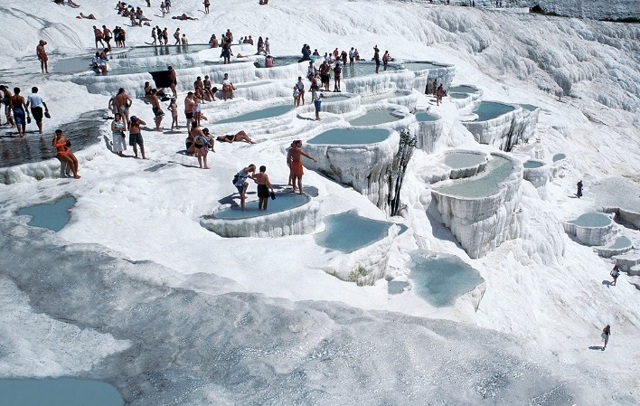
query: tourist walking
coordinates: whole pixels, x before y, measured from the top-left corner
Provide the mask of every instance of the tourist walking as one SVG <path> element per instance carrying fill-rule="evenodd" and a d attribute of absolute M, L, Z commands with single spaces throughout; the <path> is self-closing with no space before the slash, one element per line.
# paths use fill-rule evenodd
<path fill-rule="evenodd" d="M 160 102 L 157 96 L 157 89 L 152 89 L 150 95 L 148 96 L 150 104 L 152 105 L 152 110 L 154 115 L 155 123 L 155 131 L 162 131 L 161 125 L 163 118 L 164 114 L 165 114 L 161 107 Z"/>
<path fill-rule="evenodd" d="M 577 184 L 577 191 L 576 195 L 579 199 L 580 198 L 583 196 L 583 184 L 581 179 Z"/>
<path fill-rule="evenodd" d="M 116 113 L 114 119 L 111 124 L 112 138 L 112 151 L 116 153 L 120 156 L 124 156 L 123 151 L 127 150 L 126 149 L 126 140 L 124 130 L 124 123 L 122 119 L 122 115 L 120 113 Z"/>
<path fill-rule="evenodd" d="M 14 90 L 14 95 L 10 98 L 11 107 L 13 111 L 13 115 L 18 133 L 19 137 L 24 137 L 26 134 L 26 127 L 27 121 L 31 122 L 31 118 L 24 99 L 20 94 L 20 88 L 16 87 Z"/>
<path fill-rule="evenodd" d="M 619 277 L 620 273 L 618 265 L 616 263 L 613 268 L 610 274 L 613 279 L 610 285 L 615 286 L 616 286 L 617 282 L 617 278 Z"/>
<path fill-rule="evenodd" d="M 319 88 L 317 84 L 318 83 L 314 81 L 311 86 L 312 98 L 312 100 L 314 104 L 315 112 L 315 120 L 318 121 L 320 120 L 321 100 L 322 95 L 319 90 Z"/>
<path fill-rule="evenodd" d="M 45 46 L 47 42 L 43 40 L 40 40 L 38 45 L 36 48 L 36 53 L 41 65 L 41 69 L 42 73 L 48 73 L 48 57 L 46 53 Z"/>
<path fill-rule="evenodd" d="M 234 176 L 233 181 L 234 186 L 236 187 L 240 195 L 241 203 L 241 209 L 244 210 L 245 208 L 246 197 L 246 193 L 248 186 L 247 178 L 255 179 L 254 178 L 256 167 L 253 163 L 241 170 Z"/>
<path fill-rule="evenodd" d="M 293 192 L 295 193 L 297 189 L 300 194 L 303 194 L 302 178 L 304 173 L 302 162 L 301 160 L 303 156 L 316 162 L 317 160 L 301 150 L 302 144 L 302 140 L 297 140 L 292 146 L 287 155 L 287 162 L 290 164 L 291 172 L 293 175 Z"/>
<path fill-rule="evenodd" d="M 26 107 L 31 109 L 31 113 L 38 127 L 39 134 L 43 134 L 43 124 L 42 126 L 43 116 L 50 117 L 47 105 L 44 101 L 42 96 L 38 94 L 38 87 L 32 87 L 32 93 L 27 98 Z"/>

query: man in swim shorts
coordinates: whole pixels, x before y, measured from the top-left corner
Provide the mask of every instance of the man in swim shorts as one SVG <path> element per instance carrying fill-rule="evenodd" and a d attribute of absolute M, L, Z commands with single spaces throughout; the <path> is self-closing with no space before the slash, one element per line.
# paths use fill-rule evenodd
<path fill-rule="evenodd" d="M 124 124 L 124 131 L 127 131 L 129 124 L 129 110 L 132 104 L 132 101 L 129 95 L 127 95 L 124 88 L 120 88 L 115 98 L 115 104 L 118 111 L 122 116 Z"/>
<path fill-rule="evenodd" d="M 303 168 L 302 162 L 301 160 L 302 156 L 307 157 L 317 163 L 317 160 L 301 150 L 302 142 L 301 140 L 297 140 L 292 146 L 287 155 L 287 162 L 290 162 L 291 173 L 293 176 L 293 192 L 295 193 L 297 189 L 300 194 L 304 194 L 303 190 L 302 181 L 302 177 L 304 173 Z"/>
<path fill-rule="evenodd" d="M 144 142 L 142 136 L 140 132 L 140 125 L 146 125 L 146 122 L 140 119 L 136 116 L 131 116 L 130 128 L 129 145 L 133 147 L 135 159 L 138 159 L 138 152 L 137 147 L 139 144 L 141 153 L 143 159 L 147 159 L 145 155 Z"/>
<path fill-rule="evenodd" d="M 157 89 L 152 89 L 148 97 L 149 101 L 152 106 L 152 110 L 154 114 L 155 120 L 155 131 L 162 131 L 162 128 L 160 127 L 164 114 L 165 114 L 161 108 L 160 101 L 157 96 Z"/>
<path fill-rule="evenodd" d="M 196 105 L 195 97 L 193 92 L 189 91 L 184 101 L 185 109 L 185 115 L 187 123 L 187 128 L 189 128 L 190 127 L 194 117 L 194 112 Z"/>
<path fill-rule="evenodd" d="M 48 73 L 48 57 L 45 50 L 45 46 L 47 42 L 43 40 L 39 40 L 39 44 L 36 48 L 36 53 L 39 60 L 40 60 L 42 73 Z"/>
<path fill-rule="evenodd" d="M 24 137 L 26 134 L 26 127 L 27 121 L 25 118 L 25 113 L 30 122 L 30 115 L 26 105 L 24 98 L 20 94 L 20 88 L 16 87 L 14 90 L 14 95 L 11 99 L 11 106 L 13 111 L 13 115 L 18 132 L 19 137 Z"/>
<path fill-rule="evenodd" d="M 266 166 L 262 165 L 259 169 L 259 173 L 254 176 L 254 180 L 256 181 L 257 185 L 257 192 L 259 200 L 258 206 L 259 210 L 267 210 L 268 203 L 269 197 L 273 194 L 275 199 L 275 192 L 270 182 L 269 177 L 266 173 Z"/>
<path fill-rule="evenodd" d="M 249 165 L 238 172 L 234 178 L 234 185 L 237 189 L 240 195 L 241 201 L 241 207 L 243 211 L 245 209 L 246 193 L 248 186 L 248 182 L 246 182 L 247 177 L 248 178 L 254 179 L 254 175 L 257 167 L 253 164 Z"/>

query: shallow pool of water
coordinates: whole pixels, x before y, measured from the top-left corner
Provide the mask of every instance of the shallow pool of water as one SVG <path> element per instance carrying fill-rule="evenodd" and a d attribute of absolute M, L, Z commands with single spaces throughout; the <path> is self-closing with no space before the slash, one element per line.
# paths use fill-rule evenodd
<path fill-rule="evenodd" d="M 454 181 L 449 185 L 433 189 L 445 194 L 469 198 L 475 198 L 493 195 L 499 192 L 502 184 L 510 175 L 513 171 L 514 167 L 511 161 L 502 157 L 494 156 L 489 161 L 484 171 L 475 176 Z"/>
<path fill-rule="evenodd" d="M 341 78 L 346 79 L 358 77 L 375 74 L 375 64 L 369 63 L 355 62 L 353 66 L 349 65 L 349 64 L 342 66 L 342 71 Z M 397 70 L 396 65 L 389 65 L 387 72 L 393 72 Z M 331 79 L 331 86 L 333 86 L 333 78 L 334 80 L 333 68 L 336 64 L 332 64 Z M 384 72 L 382 64 L 380 65 L 379 72 L 382 73 Z"/>
<path fill-rule="evenodd" d="M 326 131 L 309 140 L 308 144 L 348 145 L 371 144 L 381 142 L 388 138 L 390 134 L 390 131 L 386 129 L 357 129 L 339 128 Z"/>
<path fill-rule="evenodd" d="M 242 115 L 225 119 L 215 122 L 215 124 L 220 124 L 242 122 L 276 117 L 284 114 L 293 110 L 295 108 L 291 103 L 286 105 L 282 105 L 271 107 L 264 109 L 247 113 Z"/>
<path fill-rule="evenodd" d="M 27 215 L 31 216 L 31 220 L 27 224 L 34 227 L 46 228 L 56 232 L 62 229 L 70 220 L 70 210 L 76 201 L 74 197 L 70 196 L 66 196 L 51 203 L 46 203 L 25 207 L 18 210 L 17 215 Z"/>
<path fill-rule="evenodd" d="M 104 382 L 91 380 L 70 378 L 50 378 L 46 379 L 0 379 L 0 404 L 10 406 L 120 406 L 124 405 L 124 400 L 116 389 L 111 385 Z"/>
<path fill-rule="evenodd" d="M 314 235 L 315 242 L 322 247 L 347 253 L 352 252 L 369 245 L 386 237 L 391 223 L 366 218 L 359 216 L 355 211 L 350 211 L 325 217 L 323 220 L 325 224 L 325 230 Z"/>
<path fill-rule="evenodd" d="M 612 223 L 612 219 L 608 215 L 601 213 L 595 212 L 583 214 L 576 219 L 568 222 L 578 226 L 583 227 L 604 227 L 608 226 Z"/>
<path fill-rule="evenodd" d="M 0 134 L 0 167 L 9 167 L 28 163 L 41 162 L 55 157 L 56 153 L 55 149 L 52 145 L 53 129 L 49 128 L 45 134 L 41 135 L 37 133 L 37 128 L 33 122 L 27 129 L 27 134 L 25 138 L 19 138 L 15 130 L 6 129 Z M 68 123 L 61 124 L 57 127 L 63 130 L 64 134 L 71 142 L 71 149 L 74 153 L 99 142 L 101 137 L 100 129 L 106 120 L 101 118 L 105 110 L 97 110 L 84 113 L 75 121 Z M 6 133 L 11 130 L 11 134 Z"/>
<path fill-rule="evenodd" d="M 424 299 L 433 306 L 440 307 L 452 306 L 457 298 L 472 290 L 485 281 L 476 270 L 456 257 L 440 256 L 434 256 L 423 254 L 411 254 L 410 277 L 414 283 L 414 290 L 416 294 Z"/>
<path fill-rule="evenodd" d="M 458 169 L 474 167 L 479 165 L 487 161 L 486 155 L 477 153 L 463 152 L 454 152 L 446 155 L 444 159 L 444 163 L 448 166 L 453 169 Z"/>
<path fill-rule="evenodd" d="M 533 111 L 539 108 L 540 107 L 528 104 L 520 104 L 520 106 L 524 109 L 529 111 Z"/>
<path fill-rule="evenodd" d="M 632 246 L 632 243 L 630 239 L 624 236 L 620 236 L 615 240 L 613 244 L 608 247 L 608 248 L 613 249 L 621 249 L 628 248 Z"/>
<path fill-rule="evenodd" d="M 144 46 L 136 47 L 126 52 L 112 54 L 112 59 L 135 58 L 144 58 L 157 56 L 186 54 L 200 51 L 211 48 L 209 44 L 190 44 L 186 46 L 167 45 L 165 46 Z"/>
<path fill-rule="evenodd" d="M 416 120 L 419 122 L 429 122 L 438 120 L 438 117 L 435 116 L 425 112 L 419 112 L 415 114 Z"/>
<path fill-rule="evenodd" d="M 410 283 L 405 281 L 395 281 L 393 280 L 388 282 L 388 293 L 392 295 L 395 295 L 403 293 L 406 289 L 410 287 Z"/>
<path fill-rule="evenodd" d="M 523 167 L 527 169 L 530 169 L 542 167 L 545 164 L 542 162 L 538 161 L 534 161 L 528 160 L 523 163 Z"/>
<path fill-rule="evenodd" d="M 398 116 L 393 114 L 388 110 L 372 110 L 361 116 L 356 118 L 349 121 L 352 126 L 370 126 L 383 124 L 399 120 L 402 118 Z"/>
<path fill-rule="evenodd" d="M 468 93 L 453 92 L 449 92 L 448 95 L 450 97 L 453 99 L 466 99 L 470 97 Z"/>
<path fill-rule="evenodd" d="M 477 114 L 479 118 L 475 121 L 485 121 L 496 118 L 509 112 L 514 111 L 516 107 L 496 102 L 481 102 L 477 108 L 473 110 L 473 113 Z"/>
<path fill-rule="evenodd" d="M 238 206 L 229 207 L 213 213 L 213 217 L 217 219 L 235 220 L 251 218 L 263 216 L 276 213 L 284 212 L 303 205 L 309 202 L 310 198 L 306 195 L 290 193 L 277 193 L 275 201 L 269 198 L 267 210 L 258 210 L 258 200 L 247 201 L 245 211 Z"/>
<path fill-rule="evenodd" d="M 274 67 L 284 66 L 289 65 L 301 63 L 297 61 L 299 61 L 300 57 L 294 56 L 283 56 L 279 57 L 274 57 Z M 266 68 L 265 65 L 265 60 L 263 59 L 259 61 L 258 62 L 259 65 L 255 66 L 258 68 Z M 308 61 L 303 61 L 306 62 L 308 65 Z"/>
<path fill-rule="evenodd" d="M 431 62 L 406 62 L 402 64 L 404 65 L 404 67 L 408 69 L 413 71 L 417 71 L 435 69 L 447 67 L 445 65 L 433 63 Z"/>
<path fill-rule="evenodd" d="M 552 161 L 555 162 L 562 160 L 566 158 L 566 155 L 562 153 L 558 153 L 560 154 L 556 154 L 552 157 Z"/>
<path fill-rule="evenodd" d="M 450 93 L 454 92 L 455 93 L 465 93 L 469 94 L 471 93 L 475 93 L 479 90 L 471 86 L 463 85 L 459 85 L 461 86 L 453 86 L 448 89 L 449 94 Z"/>

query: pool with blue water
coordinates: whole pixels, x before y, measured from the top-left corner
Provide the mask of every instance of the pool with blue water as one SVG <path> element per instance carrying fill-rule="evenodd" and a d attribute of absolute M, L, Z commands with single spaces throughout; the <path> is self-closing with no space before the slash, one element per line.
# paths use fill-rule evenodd
<path fill-rule="evenodd" d="M 234 123 L 243 122 L 276 117 L 283 115 L 293 110 L 294 106 L 292 104 L 283 105 L 275 106 L 243 114 L 238 116 L 225 119 L 215 122 L 215 124 L 219 124 Z"/>
<path fill-rule="evenodd" d="M 294 193 L 277 193 L 275 201 L 269 198 L 267 210 L 258 210 L 258 200 L 247 201 L 244 211 L 238 206 L 228 207 L 213 213 L 212 217 L 216 219 L 235 220 L 259 217 L 290 210 L 308 203 L 310 199 L 307 195 Z"/>
<path fill-rule="evenodd" d="M 50 203 L 37 204 L 19 209 L 17 213 L 19 215 L 26 215 L 31 216 L 31 220 L 27 224 L 34 227 L 46 228 L 56 232 L 62 229 L 70 220 L 70 210 L 77 200 L 71 196 L 67 196 Z"/>
<path fill-rule="evenodd" d="M 309 140 L 308 144 L 346 145 L 354 145 L 371 144 L 381 142 L 387 139 L 390 135 L 390 131 L 386 129 L 360 129 L 339 128 L 330 130 L 324 132 Z"/>
<path fill-rule="evenodd" d="M 493 119 L 515 110 L 515 106 L 507 105 L 502 103 L 492 102 L 481 102 L 477 108 L 473 110 L 473 113 L 477 114 L 479 118 L 475 121 L 485 121 Z"/>
<path fill-rule="evenodd" d="M 10 406 L 124 406 L 124 400 L 118 391 L 111 385 L 105 382 L 84 379 L 66 378 L 48 378 L 46 379 L 0 379 L 0 404 Z"/>
<path fill-rule="evenodd" d="M 352 252 L 372 244 L 384 238 L 388 235 L 388 231 L 392 223 L 382 221 L 374 220 L 359 216 L 355 211 L 342 213 L 328 216 L 324 218 L 325 230 L 319 233 L 314 236 L 316 243 L 322 247 L 347 253 Z"/>

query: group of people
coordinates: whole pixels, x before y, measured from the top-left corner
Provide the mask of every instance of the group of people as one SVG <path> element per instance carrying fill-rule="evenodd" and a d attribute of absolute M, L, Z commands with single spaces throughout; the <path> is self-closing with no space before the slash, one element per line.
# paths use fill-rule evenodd
<path fill-rule="evenodd" d="M 38 128 L 39 134 L 43 134 L 43 117 L 50 118 L 49 110 L 42 96 L 38 93 L 39 89 L 34 86 L 31 90 L 31 94 L 25 99 L 21 94 L 21 88 L 15 87 L 12 93 L 6 85 L 0 85 L 0 92 L 2 92 L 2 102 L 5 106 L 5 110 L 6 124 L 11 125 L 11 128 L 16 128 L 18 135 L 22 138 L 26 136 L 26 126 L 31 123 L 32 119 L 36 122 Z"/>

